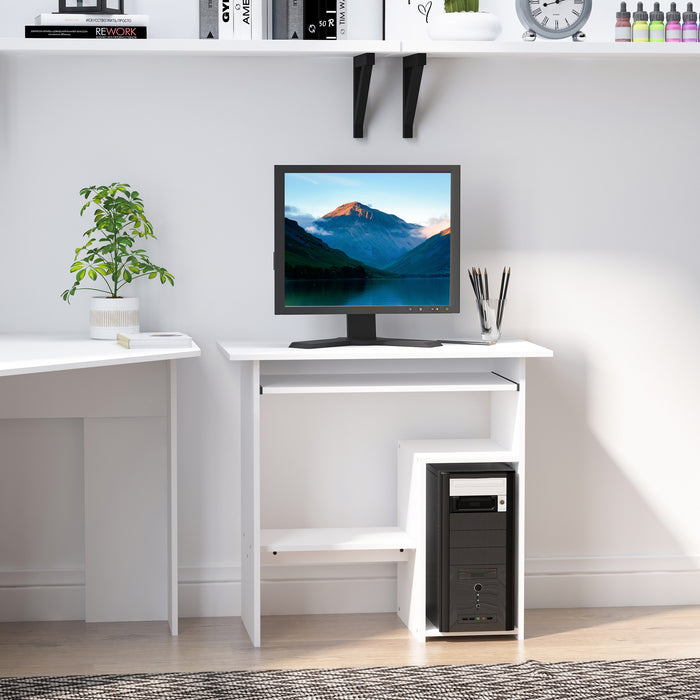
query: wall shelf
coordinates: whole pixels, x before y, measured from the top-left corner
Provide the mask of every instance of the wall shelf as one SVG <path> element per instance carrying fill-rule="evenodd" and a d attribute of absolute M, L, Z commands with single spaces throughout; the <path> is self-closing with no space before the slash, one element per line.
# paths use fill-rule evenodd
<path fill-rule="evenodd" d="M 429 58 L 527 57 L 624 59 L 628 60 L 665 58 L 678 59 L 700 59 L 700 44 L 643 43 L 627 44 L 608 42 L 583 42 L 577 43 L 566 41 L 504 42 L 402 41 L 355 40 L 331 42 L 261 40 L 239 41 L 184 39 L 113 40 L 0 38 L 0 54 L 11 55 L 29 54 L 110 56 L 115 55 L 167 55 L 223 57 L 304 57 L 308 56 L 351 57 L 371 52 L 379 56 L 397 56 L 404 57 L 423 53 Z"/>
<path fill-rule="evenodd" d="M 401 50 L 400 41 L 351 40 L 334 42 L 283 40 L 244 40 L 240 41 L 185 39 L 108 40 L 88 39 L 44 39 L 0 38 L 0 54 L 101 55 L 129 55 L 144 56 L 151 55 L 211 57 L 302 57 L 306 56 L 353 57 L 360 54 L 371 53 L 381 56 L 399 55 Z"/>
<path fill-rule="evenodd" d="M 542 57 L 572 59 L 618 59 L 625 60 L 670 58 L 689 59 L 700 57 L 700 45 L 678 44 L 626 44 L 612 42 L 594 43 L 559 41 L 509 42 L 409 41 L 351 40 L 343 41 L 255 40 L 246 41 L 183 39 L 112 40 L 103 39 L 46 39 L 0 38 L 0 55 L 131 56 L 271 57 L 353 57 L 353 89 L 352 120 L 353 138 L 364 138 L 364 123 L 372 71 L 376 56 L 400 56 L 403 60 L 403 95 L 402 138 L 413 138 L 415 117 L 423 71 L 428 58 Z"/>

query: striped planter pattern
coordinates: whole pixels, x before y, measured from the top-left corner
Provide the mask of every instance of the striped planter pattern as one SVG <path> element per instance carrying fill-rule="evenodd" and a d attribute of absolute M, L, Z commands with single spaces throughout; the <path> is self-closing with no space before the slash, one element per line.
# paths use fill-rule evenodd
<path fill-rule="evenodd" d="M 138 332 L 140 327 L 139 314 L 139 299 L 135 297 L 118 298 L 100 297 L 92 297 L 89 314 L 90 332 L 90 337 L 97 339 L 108 339 L 115 340 L 118 333 L 133 333 Z"/>

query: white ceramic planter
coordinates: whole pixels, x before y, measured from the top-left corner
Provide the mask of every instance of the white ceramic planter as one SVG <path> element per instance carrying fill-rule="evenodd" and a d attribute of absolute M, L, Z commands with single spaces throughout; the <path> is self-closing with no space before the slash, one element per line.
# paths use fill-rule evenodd
<path fill-rule="evenodd" d="M 115 340 L 118 333 L 132 333 L 139 332 L 140 327 L 139 314 L 139 299 L 134 297 L 119 298 L 101 297 L 92 297 L 89 314 L 90 332 L 90 338 Z"/>
<path fill-rule="evenodd" d="M 502 30 L 501 24 L 497 17 L 487 12 L 455 12 L 449 13 L 437 11 L 433 13 L 428 24 L 428 32 L 431 39 L 452 41 L 456 40 L 483 41 L 492 41 L 498 38 Z"/>

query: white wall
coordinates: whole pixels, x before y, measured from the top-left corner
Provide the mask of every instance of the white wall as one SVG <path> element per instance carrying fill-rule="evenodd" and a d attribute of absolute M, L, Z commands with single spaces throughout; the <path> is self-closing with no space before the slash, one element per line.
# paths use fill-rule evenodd
<path fill-rule="evenodd" d="M 69 283 L 68 266 L 83 229 L 78 192 L 83 185 L 123 180 L 140 189 L 159 239 L 151 245 L 152 257 L 176 274 L 176 287 L 139 284 L 143 328 L 178 328 L 195 336 L 203 357 L 179 363 L 180 436 L 179 515 L 182 615 L 238 613 L 239 557 L 237 372 L 216 350 L 216 339 L 290 339 L 341 334 L 341 318 L 274 317 L 272 306 L 272 170 L 275 163 L 459 163 L 462 167 L 463 266 L 513 267 L 505 332 L 553 347 L 555 358 L 529 362 L 527 515 L 528 597 L 529 606 L 699 603 L 700 521 L 695 498 L 700 486 L 697 393 L 700 375 L 694 352 L 700 340 L 700 244 L 696 235 L 699 150 L 696 125 L 700 101 L 695 60 L 625 61 L 543 59 L 429 60 L 424 75 L 413 140 L 401 139 L 401 59 L 378 58 L 370 91 L 365 140 L 351 139 L 352 70 L 349 58 L 244 59 L 175 57 L 0 57 L 0 332 L 86 331 L 87 293 L 67 307 L 58 296 Z M 31 584 L 30 571 L 51 572 L 80 569 L 82 557 L 74 507 L 82 487 L 76 464 L 80 425 L 70 419 L 51 423 L 0 424 L 3 503 L 21 497 L 24 507 L 0 508 L 0 533 L 17 532 L 18 539 L 0 536 L 0 613 L 5 617 L 35 615 L 1 607 L 6 591 Z M 266 607 L 274 611 L 337 609 L 331 596 L 351 580 L 349 609 L 392 608 L 392 566 L 268 572 Z M 452 318 L 380 317 L 380 333 L 423 337 L 474 334 L 477 324 L 466 281 L 462 282 L 463 312 Z M 153 36 L 196 36 L 195 2 L 131 0 L 128 9 L 153 15 Z M 54 2 L 5 1 L 0 18 L 0 35 L 17 36 L 36 11 L 53 9 Z M 346 515 L 379 523 L 391 517 L 390 494 L 383 500 L 359 501 Z M 588 37 L 606 41 L 614 23 L 612 6 L 593 17 Z M 304 504 L 283 503 L 273 516 L 303 520 Z M 51 550 L 42 539 L 49 526 L 35 515 L 55 511 Z M 521 34 L 508 6 L 503 12 L 506 39 Z M 45 478 L 27 479 L 27 471 L 35 468 L 71 489 L 55 490 Z M 390 490 L 393 463 L 378 467 L 378 480 Z M 346 474 L 331 476 L 329 487 L 342 490 Z M 18 444 L 25 432 L 38 443 L 29 450 Z M 320 580 L 315 589 L 297 583 L 308 576 Z M 37 449 L 49 439 L 56 449 Z"/>

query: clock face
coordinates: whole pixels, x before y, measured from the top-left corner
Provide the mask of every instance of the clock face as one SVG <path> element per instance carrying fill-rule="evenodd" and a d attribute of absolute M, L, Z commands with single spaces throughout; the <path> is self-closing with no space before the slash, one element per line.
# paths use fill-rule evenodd
<path fill-rule="evenodd" d="M 520 21 L 528 28 L 542 36 L 550 38 L 560 38 L 570 36 L 581 29 L 590 15 L 592 0 L 518 0 L 517 8 Z"/>

